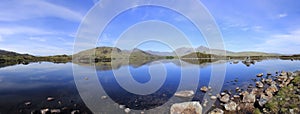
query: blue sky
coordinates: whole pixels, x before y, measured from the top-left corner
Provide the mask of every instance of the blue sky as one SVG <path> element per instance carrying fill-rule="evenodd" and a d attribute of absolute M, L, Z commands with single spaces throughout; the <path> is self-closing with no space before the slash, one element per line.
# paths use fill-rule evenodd
<path fill-rule="evenodd" d="M 214 18 L 222 33 L 226 49 L 233 51 L 259 51 L 277 53 L 291 54 L 300 53 L 300 3 L 296 0 L 249 0 L 245 1 L 235 0 L 228 1 L 208 0 L 200 0 L 209 11 Z M 32 54 L 39 55 L 72 54 L 74 41 L 77 30 L 83 18 L 94 4 L 98 0 L 28 0 L 24 1 L 16 0 L 9 0 L 0 2 L 0 49 Z M 167 9 L 156 7 L 140 7 L 125 12 L 121 14 L 112 21 L 102 35 L 98 44 L 108 46 L 113 45 L 117 38 L 117 36 L 132 24 L 139 21 L 154 19 L 168 22 L 186 33 L 194 46 L 207 45 L 199 32 L 195 32 L 196 28 L 183 16 Z M 141 46 L 142 49 L 149 50 L 164 51 L 168 50 L 165 45 L 149 43 Z M 197 10 L 193 13 L 197 14 Z"/>

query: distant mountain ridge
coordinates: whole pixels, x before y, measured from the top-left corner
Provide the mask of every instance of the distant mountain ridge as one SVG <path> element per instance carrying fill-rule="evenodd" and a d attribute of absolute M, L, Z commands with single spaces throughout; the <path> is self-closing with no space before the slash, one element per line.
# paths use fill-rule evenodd
<path fill-rule="evenodd" d="M 182 47 L 175 50 L 176 51 L 170 52 L 163 52 L 151 51 L 147 51 L 147 52 L 155 55 L 166 56 L 175 56 L 177 54 L 178 56 L 182 56 L 187 55 L 194 52 L 200 52 L 206 54 L 210 54 L 222 56 L 226 51 L 226 56 L 281 56 L 282 54 L 271 53 L 259 52 L 251 51 L 239 52 L 235 52 L 226 50 L 214 49 L 209 49 L 208 47 L 202 46 L 198 46 L 200 47 L 194 48 Z"/>

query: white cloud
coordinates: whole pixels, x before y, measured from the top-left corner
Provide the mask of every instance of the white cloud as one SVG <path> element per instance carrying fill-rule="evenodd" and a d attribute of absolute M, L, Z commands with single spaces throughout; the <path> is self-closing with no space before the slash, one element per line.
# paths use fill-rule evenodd
<path fill-rule="evenodd" d="M 79 21 L 82 19 L 83 15 L 79 13 L 65 7 L 50 3 L 44 0 L 29 0 L 23 1 L 15 0 L 11 0 L 9 1 L 2 1 L 0 4 L 0 21 L 16 21 L 34 18 L 45 17 L 55 17 L 72 21 Z"/>
<path fill-rule="evenodd" d="M 45 38 L 37 37 L 31 37 L 28 39 L 41 42 L 45 42 L 47 40 Z"/>
<path fill-rule="evenodd" d="M 283 53 L 286 54 L 299 54 L 300 52 L 300 33 L 300 29 L 298 29 L 293 31 L 292 31 L 286 34 L 278 34 L 272 35 L 268 38 L 267 38 L 265 42 L 260 44 L 255 45 L 256 50 L 259 50 L 267 52 Z"/>
<path fill-rule="evenodd" d="M 289 16 L 285 13 L 281 13 L 283 14 L 278 14 L 277 17 L 279 18 L 283 18 L 287 16 Z"/>
<path fill-rule="evenodd" d="M 16 26 L 12 27 L 12 26 L 10 27 L 0 27 L 0 34 L 5 35 L 23 34 L 38 35 L 42 34 L 43 35 L 55 34 L 56 33 L 52 32 L 36 28 L 21 26 Z"/>
<path fill-rule="evenodd" d="M 0 42 L 3 42 L 4 40 L 1 34 L 0 36 Z"/>

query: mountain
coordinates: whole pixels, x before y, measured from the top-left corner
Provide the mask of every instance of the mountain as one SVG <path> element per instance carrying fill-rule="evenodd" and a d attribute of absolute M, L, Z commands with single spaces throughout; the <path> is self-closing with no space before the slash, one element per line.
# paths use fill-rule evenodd
<path fill-rule="evenodd" d="M 148 50 L 145 52 L 152 54 L 152 55 L 165 56 L 175 56 L 175 53 L 173 52 L 166 52 L 154 51 Z"/>
<path fill-rule="evenodd" d="M 85 50 L 73 55 L 73 59 L 78 62 L 89 62 L 90 60 L 91 59 L 96 61 L 94 62 L 107 62 L 113 60 L 121 59 L 125 59 L 129 58 L 131 60 L 137 60 L 135 61 L 142 60 L 147 60 L 160 58 L 160 56 L 151 54 L 142 50 L 136 48 L 132 50 L 122 50 L 118 48 L 114 47 L 98 47 L 94 49 Z M 94 53 L 96 54 L 93 54 Z M 91 54 L 93 55 L 90 55 Z"/>
<path fill-rule="evenodd" d="M 154 55 L 167 56 L 175 56 L 177 54 L 178 56 L 182 56 L 187 55 L 194 52 L 198 52 L 206 54 L 211 54 L 221 56 L 222 56 L 225 52 L 227 56 L 280 56 L 281 54 L 272 53 L 258 52 L 252 51 L 240 52 L 236 52 L 225 50 L 215 49 L 211 49 L 207 47 L 203 46 L 200 46 L 196 48 L 184 47 L 179 48 L 172 52 L 160 52 L 146 51 Z"/>
<path fill-rule="evenodd" d="M 33 55 L 26 54 L 22 54 L 14 52 L 2 50 L 0 50 L 0 56 L 31 56 Z"/>
<path fill-rule="evenodd" d="M 11 64 L 9 65 L 24 63 L 22 64 L 26 64 L 30 62 L 45 61 L 59 63 L 64 62 L 62 63 L 70 62 L 72 58 L 70 57 L 72 56 L 64 55 L 48 56 L 42 56 L 44 57 L 39 56 L 35 56 L 27 54 L 22 54 L 14 52 L 2 50 L 0 50 L 0 63 Z"/>

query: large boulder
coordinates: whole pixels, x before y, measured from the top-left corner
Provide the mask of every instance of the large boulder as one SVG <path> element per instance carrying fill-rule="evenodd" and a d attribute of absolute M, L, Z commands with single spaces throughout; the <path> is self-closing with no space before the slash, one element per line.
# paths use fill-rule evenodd
<path fill-rule="evenodd" d="M 170 113 L 173 114 L 202 114 L 202 107 L 199 102 L 185 102 L 181 103 L 176 103 L 171 106 Z"/>
<path fill-rule="evenodd" d="M 247 93 L 244 93 L 242 102 L 249 103 L 254 103 L 256 99 L 255 93 L 254 95 L 251 91 L 251 93 L 245 92 Z"/>
<path fill-rule="evenodd" d="M 189 90 L 185 91 L 180 91 L 175 93 L 175 96 L 178 97 L 193 97 L 195 93 L 193 92 L 195 91 Z"/>
<path fill-rule="evenodd" d="M 259 101 L 258 99 L 258 103 L 262 108 L 272 97 L 271 96 L 267 96 L 264 94 L 263 93 L 260 97 Z"/>
<path fill-rule="evenodd" d="M 236 111 L 237 105 L 234 101 L 229 101 L 231 102 L 227 103 L 224 105 L 225 109 L 225 110 L 230 111 Z"/>

